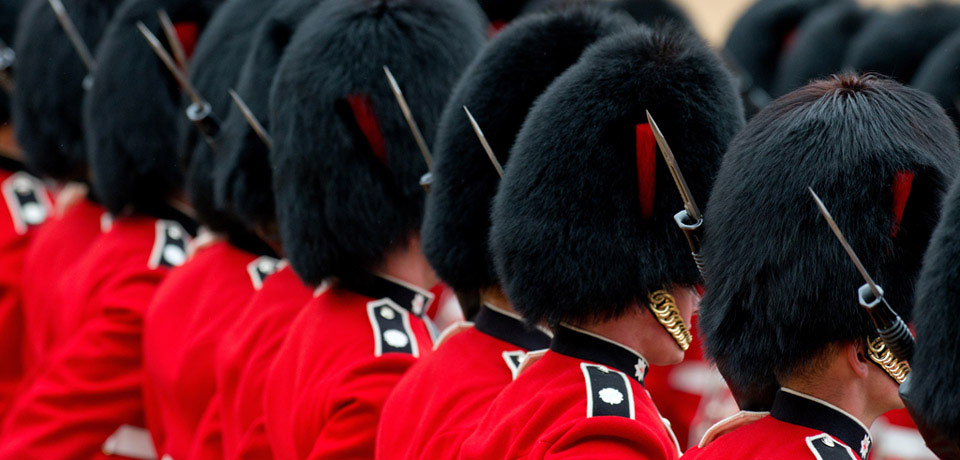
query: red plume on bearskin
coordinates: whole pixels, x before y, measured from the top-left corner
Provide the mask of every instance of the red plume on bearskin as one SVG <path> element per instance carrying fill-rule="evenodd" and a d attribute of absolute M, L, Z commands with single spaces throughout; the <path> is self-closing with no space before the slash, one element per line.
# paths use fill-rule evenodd
<path fill-rule="evenodd" d="M 656 140 L 649 124 L 644 123 L 636 125 L 635 131 L 636 135 L 636 157 L 637 177 L 641 217 L 648 220 L 653 212 L 656 189 L 657 156 L 658 152 Z"/>

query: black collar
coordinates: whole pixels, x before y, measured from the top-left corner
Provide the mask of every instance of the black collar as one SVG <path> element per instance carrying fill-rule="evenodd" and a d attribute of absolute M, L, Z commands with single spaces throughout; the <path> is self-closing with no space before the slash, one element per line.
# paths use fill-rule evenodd
<path fill-rule="evenodd" d="M 637 381 L 642 385 L 648 368 L 648 363 L 644 357 L 624 346 L 595 334 L 566 325 L 561 324 L 556 327 L 550 349 L 555 352 L 579 359 L 611 367 L 624 373 Z"/>
<path fill-rule="evenodd" d="M 178 223 L 194 238 L 197 234 L 199 229 L 199 225 L 195 220 L 178 209 L 167 204 L 151 207 L 149 212 L 145 212 L 150 216 L 161 219 L 174 221 Z"/>
<path fill-rule="evenodd" d="M 848 414 L 824 402 L 789 389 L 781 389 L 776 394 L 770 414 L 773 418 L 788 423 L 824 432 L 839 440 L 865 460 L 873 443 L 869 432 L 861 423 Z M 866 442 L 866 449 L 862 448 Z"/>
<path fill-rule="evenodd" d="M 514 317 L 487 304 L 483 304 L 475 317 L 474 326 L 478 331 L 528 351 L 533 350 L 546 349 L 550 344 L 550 336 L 539 329 L 529 327 L 518 317 Z"/>
<path fill-rule="evenodd" d="M 341 280 L 341 285 L 348 290 L 367 297 L 375 299 L 389 298 L 400 307 L 405 309 L 419 317 L 424 317 L 434 299 L 434 295 L 430 292 L 407 283 L 380 275 L 366 273 L 361 276 L 354 276 L 347 280 Z"/>
<path fill-rule="evenodd" d="M 8 171 L 13 173 L 27 170 L 24 163 L 9 157 L 5 155 L 0 155 L 0 169 Z"/>

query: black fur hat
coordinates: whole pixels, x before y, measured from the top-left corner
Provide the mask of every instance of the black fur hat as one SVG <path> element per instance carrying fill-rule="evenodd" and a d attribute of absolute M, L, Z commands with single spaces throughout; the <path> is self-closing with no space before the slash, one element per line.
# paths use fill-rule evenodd
<path fill-rule="evenodd" d="M 577 8 L 585 6 L 592 6 L 625 12 L 632 16 L 636 21 L 643 24 L 654 25 L 665 23 L 670 23 L 674 25 L 680 25 L 693 28 L 690 21 L 683 9 L 670 0 L 531 0 L 525 9 L 524 13 L 532 13 L 556 11 L 572 7 Z"/>
<path fill-rule="evenodd" d="M 937 99 L 952 118 L 957 126 L 960 127 L 960 109 L 958 105 L 960 101 L 960 72 L 956 69 L 960 68 L 960 28 L 959 30 L 946 38 L 924 58 L 912 81 L 911 86 L 929 93 Z"/>
<path fill-rule="evenodd" d="M 200 94 L 210 103 L 213 113 L 220 116 L 227 113 L 233 104 L 228 92 L 236 83 L 240 69 L 247 55 L 253 30 L 273 4 L 274 0 L 227 0 L 215 13 L 198 41 L 190 67 L 190 80 Z M 214 152 L 200 132 L 187 117 L 179 117 L 182 142 L 181 152 L 186 170 L 185 187 L 191 202 L 201 222 L 215 231 L 240 234 L 242 226 L 236 218 L 216 207 L 213 196 L 213 174 L 216 163 L 224 161 L 222 149 Z M 224 142 L 222 138 L 218 147 Z"/>
<path fill-rule="evenodd" d="M 916 413 L 921 415 L 925 422 L 944 430 L 953 439 L 960 437 L 960 390 L 960 369 L 957 365 L 960 359 L 960 304 L 957 261 L 960 254 L 960 181 L 956 181 L 952 187 L 944 202 L 942 219 L 935 230 L 926 254 L 917 289 L 916 303 L 914 314 L 917 337 L 917 345 L 911 365 L 912 371 L 909 381 L 911 403 L 915 405 Z"/>
<path fill-rule="evenodd" d="M 486 36 L 486 18 L 475 2 L 459 0 L 324 0 L 297 30 L 281 60 L 271 91 L 270 103 L 275 144 L 271 156 L 279 226 L 284 247 L 294 269 L 308 285 L 334 275 L 345 280 L 380 263 L 388 250 L 403 244 L 418 231 L 422 220 L 424 195 L 418 181 L 427 169 L 384 75 L 383 66 L 389 66 L 401 86 L 423 133 L 430 143 L 445 102 L 462 71 L 479 50 Z"/>
<path fill-rule="evenodd" d="M 479 4 L 491 22 L 496 25 L 508 23 L 521 13 L 524 7 L 529 1 L 527 0 L 478 0 Z"/>
<path fill-rule="evenodd" d="M 728 57 L 751 78 L 754 84 L 767 92 L 771 92 L 776 70 L 781 57 L 791 48 L 797 35 L 799 25 L 809 14 L 826 5 L 849 2 L 851 0 L 758 0 L 745 11 L 736 21 L 725 42 L 724 49 Z"/>
<path fill-rule="evenodd" d="M 137 21 L 143 21 L 157 37 L 162 37 L 157 11 L 163 8 L 187 36 L 196 34 L 205 25 L 219 1 L 215 0 L 125 0 L 118 9 L 96 51 L 97 68 L 92 86 L 86 95 L 83 106 L 84 124 L 88 130 L 86 138 L 93 190 L 108 210 L 114 213 L 132 209 L 147 212 L 162 205 L 170 198 L 181 191 L 183 175 L 179 162 L 177 129 L 179 117 L 183 117 L 180 90 L 168 71 L 151 49 L 136 27 Z"/>
<path fill-rule="evenodd" d="M 249 228 L 256 228 L 271 238 L 277 238 L 276 221 L 268 149 L 236 107 L 231 106 L 223 124 L 225 142 L 223 146 L 224 160 L 218 163 L 214 172 L 214 190 L 217 206 L 236 214 Z M 323 0 L 280 0 L 272 7 L 252 33 L 253 37 L 235 88 L 260 123 L 269 131 L 270 119 L 268 112 L 269 89 L 281 57 L 291 37 L 305 16 Z"/>
<path fill-rule="evenodd" d="M 845 61 L 845 69 L 861 72 L 873 72 L 894 78 L 903 83 L 910 83 L 925 56 L 945 38 L 960 27 L 960 5 L 933 3 L 927 5 L 908 7 L 893 13 L 875 15 L 851 41 Z"/>
<path fill-rule="evenodd" d="M 0 0 L 0 38 L 7 46 L 12 47 L 15 33 L 16 23 L 25 0 Z M 0 90 L 0 124 L 6 123 L 9 119 L 10 115 L 9 101 L 7 92 Z"/>
<path fill-rule="evenodd" d="M 433 183 L 428 197 L 422 232 L 423 250 L 434 269 L 447 284 L 458 290 L 475 290 L 499 284 L 488 249 L 489 218 L 490 206 L 500 179 L 476 137 L 461 107 L 467 106 L 476 118 L 501 164 L 506 164 L 510 149 L 532 103 L 552 81 L 577 60 L 586 47 L 603 37 L 636 25 L 626 14 L 582 9 L 572 9 L 564 12 L 527 16 L 506 27 L 473 62 L 457 85 L 441 117 L 434 152 Z"/>
<path fill-rule="evenodd" d="M 11 108 L 18 143 L 23 149 L 25 163 L 36 173 L 59 180 L 87 181 L 87 162 L 81 111 L 84 93 L 83 82 L 88 72 L 78 53 L 69 40 L 48 1 L 36 1 L 28 4 L 22 13 L 15 41 L 17 82 Z M 121 0 L 63 0 L 64 7 L 86 45 L 92 50 L 99 41 Z"/>
<path fill-rule="evenodd" d="M 771 93 L 775 97 L 786 93 L 802 86 L 813 80 L 823 78 L 841 71 L 849 43 L 875 12 L 856 3 L 840 2 L 832 5 L 827 5 L 809 14 L 799 26 L 793 45 L 780 59 Z"/>
<path fill-rule="evenodd" d="M 731 144 L 725 156 L 708 203 L 703 253 L 706 263 L 706 294 L 701 304 L 699 325 L 706 349 L 733 388 L 765 387 L 811 363 L 827 344 L 859 341 L 876 332 L 858 300 L 857 291 L 864 281 L 821 216 L 807 188 L 817 192 L 876 281 L 885 288 L 887 300 L 909 321 L 913 291 L 923 253 L 939 214 L 939 204 L 960 163 L 957 134 L 948 117 L 929 95 L 882 77 L 844 75 L 812 83 L 774 101 L 752 119 Z"/>
<path fill-rule="evenodd" d="M 731 75 L 704 42 L 691 33 L 638 26 L 627 32 L 610 36 L 591 46 L 577 63 L 555 80 L 533 106 L 514 144 L 504 178 L 494 200 L 490 244 L 499 277 L 515 307 L 530 323 L 572 321 L 618 317 L 636 302 L 644 302 L 648 293 L 672 285 L 695 285 L 700 279 L 685 238 L 672 218 L 684 205 L 659 152 L 644 113 L 648 109 L 670 143 L 695 198 L 703 204 L 727 143 L 743 125 L 743 110 Z"/>

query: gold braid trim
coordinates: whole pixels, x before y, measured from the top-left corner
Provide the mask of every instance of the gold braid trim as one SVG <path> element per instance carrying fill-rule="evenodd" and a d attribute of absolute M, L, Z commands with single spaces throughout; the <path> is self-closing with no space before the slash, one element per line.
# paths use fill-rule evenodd
<path fill-rule="evenodd" d="M 885 343 L 881 338 L 877 337 L 872 339 L 868 338 L 868 357 L 877 364 L 894 380 L 899 384 L 902 384 L 907 376 L 912 371 L 908 363 L 897 359 L 890 351 Z"/>
<path fill-rule="evenodd" d="M 673 338 L 681 349 L 685 351 L 689 348 L 693 338 L 686 325 L 676 305 L 675 300 L 666 290 L 657 290 L 648 295 L 649 301 L 648 306 L 657 320 Z"/>

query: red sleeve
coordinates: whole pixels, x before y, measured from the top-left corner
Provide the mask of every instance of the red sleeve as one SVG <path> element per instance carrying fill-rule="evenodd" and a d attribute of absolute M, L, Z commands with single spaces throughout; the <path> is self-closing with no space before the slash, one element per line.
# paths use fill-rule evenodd
<path fill-rule="evenodd" d="M 196 432 L 188 455 L 186 460 L 214 460 L 224 458 L 223 449 L 223 443 L 221 427 L 221 398 L 220 393 L 216 393 L 204 413 L 200 421 Z"/>
<path fill-rule="evenodd" d="M 265 420 L 262 415 L 253 423 L 243 435 L 237 447 L 236 460 L 268 460 L 274 458 L 266 432 L 265 427 Z"/>
<path fill-rule="evenodd" d="M 416 362 L 416 358 L 405 354 L 386 354 L 377 358 L 371 358 L 355 366 L 337 383 L 325 408 L 326 419 L 308 458 L 316 460 L 348 460 L 352 459 L 365 460 L 373 459 L 376 433 L 380 414 L 385 401 L 394 387 L 409 367 Z"/>
<path fill-rule="evenodd" d="M 566 428 L 557 436 L 555 441 L 538 446 L 531 452 L 531 458 L 550 460 L 580 460 L 597 459 L 599 452 L 606 459 L 659 460 L 676 460 L 679 456 L 673 444 L 665 444 L 662 435 L 657 432 L 663 428 L 656 426 L 647 426 L 634 420 L 620 417 L 604 416 L 583 419 Z"/>
<path fill-rule="evenodd" d="M 89 320 L 54 354 L 28 388 L 20 396 L 5 421 L 0 440 L 0 459 L 29 459 L 86 460 L 101 450 L 104 441 L 123 424 L 143 427 L 141 338 L 142 334 L 142 310 L 154 291 L 160 275 L 156 273 L 144 273 L 104 287 L 96 297 L 97 313 Z"/>

